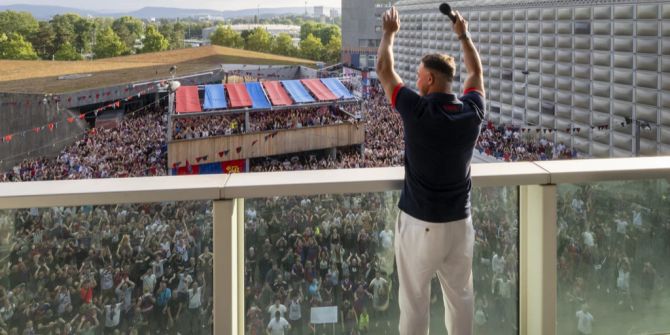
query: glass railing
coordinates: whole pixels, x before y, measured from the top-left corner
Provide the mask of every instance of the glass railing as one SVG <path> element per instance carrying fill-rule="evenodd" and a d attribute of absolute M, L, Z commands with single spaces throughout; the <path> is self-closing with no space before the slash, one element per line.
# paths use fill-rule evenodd
<path fill-rule="evenodd" d="M 670 318 L 669 293 L 665 288 L 670 286 L 670 265 L 667 261 L 670 251 L 670 192 L 667 179 L 649 179 L 637 181 L 615 181 L 592 183 L 566 184 L 558 186 L 558 229 L 557 240 L 558 272 L 558 320 L 557 334 L 566 334 L 578 330 L 585 334 L 614 334 L 623 332 L 633 334 L 660 334 L 670 332 Z"/>
<path fill-rule="evenodd" d="M 279 310 L 294 329 L 289 333 L 317 334 L 367 329 L 368 334 L 398 333 L 398 283 L 393 251 L 398 198 L 403 176 L 402 167 L 302 172 L 15 183 L 0 184 L 0 331 L 11 333 L 109 332 L 144 331 L 189 334 L 240 334 L 266 330 L 272 312 Z M 473 322 L 477 334 L 572 334 L 590 324 L 594 334 L 667 332 L 670 328 L 666 318 L 667 246 L 670 157 L 473 165 L 473 223 L 475 231 L 473 274 L 475 296 Z M 445 314 L 438 277 L 430 283 L 431 333 L 445 334 Z"/>
<path fill-rule="evenodd" d="M 212 334 L 213 280 L 212 225 L 212 201 L 183 201 L 172 202 L 108 205 L 84 205 L 69 207 L 55 207 L 0 210 L 0 259 L 2 266 L 0 280 L 0 329 L 11 334 L 78 334 L 125 333 L 138 334 L 153 333 Z"/>

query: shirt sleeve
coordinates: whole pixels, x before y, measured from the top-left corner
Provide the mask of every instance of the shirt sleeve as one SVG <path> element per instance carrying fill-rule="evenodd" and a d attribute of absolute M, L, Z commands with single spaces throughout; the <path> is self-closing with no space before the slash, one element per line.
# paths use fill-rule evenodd
<path fill-rule="evenodd" d="M 463 103 L 475 105 L 479 110 L 478 112 L 480 119 L 484 119 L 485 107 L 485 103 L 482 95 L 478 91 L 471 89 L 467 89 L 464 93 L 460 98 Z"/>
<path fill-rule="evenodd" d="M 393 107 L 404 117 L 409 116 L 413 112 L 415 108 L 418 104 L 420 100 L 420 96 L 412 90 L 403 86 L 403 84 L 398 84 L 394 90 L 392 96 L 391 102 Z"/>

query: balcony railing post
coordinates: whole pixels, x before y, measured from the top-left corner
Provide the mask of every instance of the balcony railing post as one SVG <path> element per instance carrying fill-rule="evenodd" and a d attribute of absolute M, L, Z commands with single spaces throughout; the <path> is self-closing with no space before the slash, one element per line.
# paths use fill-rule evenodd
<path fill-rule="evenodd" d="M 531 185 L 520 187 L 520 285 L 520 334 L 525 335 L 541 334 L 546 335 L 556 335 L 557 274 L 557 244 L 556 240 L 557 228 L 557 193 L 556 185 Z"/>
<path fill-rule="evenodd" d="M 244 265 L 245 264 L 244 260 L 246 247 L 245 242 L 245 199 L 236 199 L 236 205 L 237 237 L 238 244 L 237 265 L 237 277 L 238 283 L 237 287 L 238 301 L 237 305 L 238 313 L 238 324 L 240 328 L 239 334 L 244 334 L 244 330 L 246 309 L 244 295 L 245 297 L 245 287 L 244 276 L 245 272 Z"/>
<path fill-rule="evenodd" d="M 214 334 L 238 334 L 239 311 L 238 306 L 239 286 L 238 273 L 238 230 L 237 209 L 235 205 L 235 200 L 221 200 L 213 202 L 213 241 L 214 257 L 213 302 Z"/>

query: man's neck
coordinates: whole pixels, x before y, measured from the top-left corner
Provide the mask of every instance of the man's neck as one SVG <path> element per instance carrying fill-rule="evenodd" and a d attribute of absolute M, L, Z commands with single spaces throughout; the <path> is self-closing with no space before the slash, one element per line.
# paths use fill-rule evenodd
<path fill-rule="evenodd" d="M 439 93 L 448 94 L 452 94 L 451 88 L 436 88 L 438 87 L 433 88 L 431 87 L 426 94 L 427 95 L 429 95 L 433 93 Z"/>

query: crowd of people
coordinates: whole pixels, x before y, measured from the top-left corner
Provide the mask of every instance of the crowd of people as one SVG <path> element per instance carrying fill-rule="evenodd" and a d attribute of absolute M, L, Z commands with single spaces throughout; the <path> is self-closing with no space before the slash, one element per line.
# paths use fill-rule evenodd
<path fill-rule="evenodd" d="M 658 333 L 670 328 L 670 323 L 664 316 L 667 306 L 668 293 L 666 287 L 670 266 L 666 260 L 670 252 L 668 241 L 670 237 L 670 199 L 663 195 L 668 193 L 668 182 L 661 180 L 627 181 L 569 186 L 559 188 L 558 211 L 558 269 L 559 329 L 573 332 L 575 324 L 583 334 L 610 333 L 618 326 L 627 324 L 630 333 Z"/>
<path fill-rule="evenodd" d="M 162 334 L 210 334 L 212 301 L 211 203 L 204 202 L 104 206 L 58 207 L 44 209 L 18 210 L 0 213 L 4 261 L 0 273 L 0 334 L 147 334 L 158 330 Z"/>
<path fill-rule="evenodd" d="M 243 113 L 202 116 L 176 119 L 173 123 L 172 139 L 176 140 L 189 139 L 195 139 L 244 133 L 310 127 L 328 125 L 355 121 L 354 116 L 343 113 L 337 106 L 322 106 L 314 108 L 302 108 L 285 110 L 249 112 L 249 130 L 245 132 L 245 114 Z"/>
<path fill-rule="evenodd" d="M 0 211 L 0 256 L 7 260 L 0 270 L 0 334 L 143 334 L 149 329 L 168 334 L 208 334 L 212 333 L 211 204 L 194 202 L 173 204 L 101 206 Z M 392 240 L 398 193 L 390 193 L 347 196 L 281 197 L 247 202 L 245 274 L 247 316 L 245 325 L 249 334 L 263 334 L 268 326 L 291 324 L 294 333 L 330 333 L 331 326 L 309 324 L 311 307 L 338 306 L 338 329 L 347 333 L 385 333 L 394 331 L 397 318 L 397 281 L 393 268 Z M 152 105 L 126 116 L 116 129 L 97 128 L 83 135 L 81 139 L 63 149 L 56 158 L 29 158 L 0 175 L 0 182 L 167 175 L 166 105 Z M 298 116 L 295 111 L 251 113 L 250 131 L 264 131 L 345 122 L 362 106 L 366 132 L 363 150 L 359 147 L 251 160 L 251 172 L 395 166 L 403 165 L 402 123 L 378 87 L 372 87 L 361 106 L 344 106 L 345 113 L 327 108 L 314 109 Z M 514 188 L 476 189 L 473 194 L 473 216 L 477 233 L 475 251 L 476 325 L 483 334 L 516 333 L 518 227 Z M 636 287 L 638 278 L 648 283 L 659 268 L 659 261 L 648 261 L 628 254 L 654 229 L 650 223 L 628 225 L 623 237 L 602 217 L 599 225 L 573 225 L 570 220 L 580 222 L 589 205 L 589 200 L 566 221 L 561 230 L 560 290 L 580 305 L 584 319 L 589 312 L 591 278 L 602 278 L 603 284 L 593 292 L 611 291 L 613 296 L 627 287 Z M 485 124 L 476 147 L 480 152 L 506 161 L 575 158 L 574 151 L 543 138 L 534 140 L 514 127 Z M 173 129 L 174 140 L 243 133 L 244 116 L 231 116 L 178 119 Z M 623 307 L 635 309 L 642 294 L 631 288 L 629 295 L 615 295 Z M 616 272 L 615 288 L 605 271 L 593 270 L 593 277 L 573 275 L 585 269 L 597 268 Z M 613 241 L 604 253 L 598 246 L 603 235 Z M 437 280 L 432 301 L 440 309 Z M 668 232 L 653 231 L 656 237 Z"/>
<path fill-rule="evenodd" d="M 393 226 L 398 212 L 396 206 L 399 194 L 395 192 L 346 195 L 328 195 L 308 197 L 279 197 L 249 200 L 245 204 L 245 238 L 246 334 L 263 334 L 267 326 L 272 325 L 278 312 L 278 320 L 285 320 L 292 330 L 291 334 L 331 334 L 334 328 L 337 334 L 389 334 L 397 331 L 397 276 L 394 270 L 393 246 L 394 234 Z M 514 205 L 517 192 L 512 188 L 477 189 L 473 194 L 476 235 L 475 257 L 476 319 L 479 333 L 514 334 L 518 332 L 516 319 L 518 262 L 517 251 L 518 230 L 517 211 Z M 338 319 L 337 324 L 311 324 L 312 313 L 320 313 L 318 307 L 337 307 Z M 431 301 L 435 310 L 440 310 L 439 282 L 434 278 Z M 433 327 L 444 327 L 438 317 Z"/>
<path fill-rule="evenodd" d="M 515 161 L 532 161 L 562 159 L 573 159 L 578 158 L 577 150 L 572 150 L 566 146 L 562 142 L 556 145 L 538 132 L 534 134 L 530 132 L 524 133 L 521 127 L 505 125 L 495 126 L 490 120 L 482 130 L 476 144 L 476 148 L 480 154 L 484 154 L 506 162 Z"/>
<path fill-rule="evenodd" d="M 128 177 L 167 175 L 167 144 L 165 139 L 166 125 L 166 116 L 164 106 L 152 104 L 125 117 L 117 128 L 96 128 L 86 133 L 78 140 L 64 148 L 55 159 L 44 157 L 27 158 L 7 172 L 0 172 L 0 182 L 99 178 Z"/>

